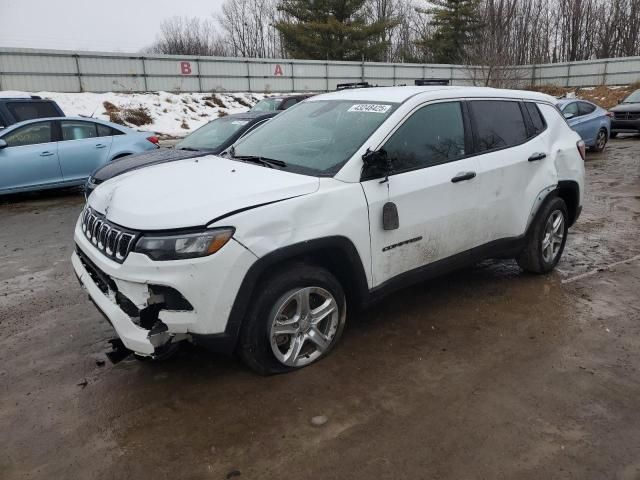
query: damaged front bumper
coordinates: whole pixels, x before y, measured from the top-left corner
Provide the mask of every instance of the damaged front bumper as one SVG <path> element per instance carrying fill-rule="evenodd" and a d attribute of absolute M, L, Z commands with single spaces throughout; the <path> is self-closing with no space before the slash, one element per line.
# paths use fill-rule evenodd
<path fill-rule="evenodd" d="M 88 263 L 86 257 L 81 259 L 83 255 L 81 251 L 77 251 L 72 254 L 72 264 L 81 284 L 87 291 L 91 300 L 114 328 L 126 348 L 138 354 L 146 356 L 154 356 L 172 341 L 172 336 L 168 331 L 167 325 L 158 319 L 149 329 L 133 322 L 137 317 L 130 317 L 116 301 L 116 295 L 121 293 L 108 288 L 106 292 L 99 287 L 100 283 L 94 280 L 96 273 Z"/>
<path fill-rule="evenodd" d="M 225 332 L 230 311 L 245 273 L 257 258 L 237 242 L 231 241 L 215 254 L 207 257 L 174 261 L 154 261 L 142 254 L 131 252 L 123 263 L 115 262 L 101 253 L 83 234 L 78 223 L 74 237 L 76 248 L 72 256 L 72 263 L 77 277 L 93 302 L 114 328 L 126 348 L 140 355 L 161 358 L 175 342 L 186 340 L 201 344 L 221 344 L 215 350 L 224 351 L 233 348 L 236 338 Z"/>

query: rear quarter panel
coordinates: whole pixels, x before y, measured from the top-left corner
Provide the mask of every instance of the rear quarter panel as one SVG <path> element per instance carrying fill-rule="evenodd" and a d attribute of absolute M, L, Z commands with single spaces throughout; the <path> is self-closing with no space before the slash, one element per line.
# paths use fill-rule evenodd
<path fill-rule="evenodd" d="M 551 149 L 551 158 L 557 179 L 557 181 L 574 181 L 578 183 L 580 196 L 580 206 L 584 195 L 584 162 L 581 157 L 577 148 L 577 142 L 581 139 L 580 135 L 573 130 L 569 126 L 558 111 L 550 105 L 540 104 L 539 107 L 544 116 L 549 128 L 553 133 Z"/>
<path fill-rule="evenodd" d="M 158 148 L 156 145 L 148 141 L 146 138 L 153 135 L 151 133 L 139 132 L 135 132 L 122 135 L 112 136 L 113 140 L 109 156 L 111 160 L 112 160 L 120 156 L 133 154 L 156 149 Z"/>

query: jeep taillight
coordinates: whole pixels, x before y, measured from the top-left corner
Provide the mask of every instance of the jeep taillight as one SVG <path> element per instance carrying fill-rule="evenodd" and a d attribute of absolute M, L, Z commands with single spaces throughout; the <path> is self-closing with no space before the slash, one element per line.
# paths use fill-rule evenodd
<path fill-rule="evenodd" d="M 583 161 L 585 160 L 586 156 L 586 146 L 584 141 L 583 140 L 579 140 L 577 143 L 577 148 Z"/>

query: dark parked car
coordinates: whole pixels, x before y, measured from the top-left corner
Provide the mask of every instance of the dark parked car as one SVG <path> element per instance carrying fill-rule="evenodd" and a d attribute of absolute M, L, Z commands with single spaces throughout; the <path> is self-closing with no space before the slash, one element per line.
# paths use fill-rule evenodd
<path fill-rule="evenodd" d="M 640 133 L 640 90 L 636 90 L 627 97 L 618 105 L 609 110 L 613 113 L 611 137 L 615 138 L 618 133 Z"/>
<path fill-rule="evenodd" d="M 23 121 L 41 118 L 61 117 L 65 116 L 57 103 L 52 100 L 43 99 L 37 96 L 23 97 L 0 97 L 0 130 L 9 126 Z"/>
<path fill-rule="evenodd" d="M 87 197 L 99 184 L 115 176 L 150 165 L 169 162 L 202 156 L 208 154 L 220 154 L 240 138 L 261 125 L 279 112 L 248 112 L 230 115 L 213 120 L 192 133 L 172 148 L 162 148 L 155 151 L 123 157 L 107 164 L 93 173 L 86 185 L 86 193 Z"/>
<path fill-rule="evenodd" d="M 280 111 L 284 110 L 314 95 L 312 94 L 302 94 L 298 95 L 276 96 L 265 98 L 252 107 L 250 111 L 255 112 Z"/>

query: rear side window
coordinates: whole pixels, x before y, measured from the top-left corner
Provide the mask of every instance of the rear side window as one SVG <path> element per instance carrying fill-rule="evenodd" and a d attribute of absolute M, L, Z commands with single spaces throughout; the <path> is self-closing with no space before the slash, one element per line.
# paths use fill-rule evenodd
<path fill-rule="evenodd" d="M 62 137 L 63 141 L 78 140 L 97 137 L 96 124 L 92 122 L 76 121 L 61 121 L 62 133 Z"/>
<path fill-rule="evenodd" d="M 6 107 L 15 118 L 17 122 L 33 119 L 52 117 L 58 117 L 60 114 L 51 102 L 33 102 L 7 102 Z"/>
<path fill-rule="evenodd" d="M 571 116 L 575 117 L 579 115 L 578 110 L 578 106 L 577 102 L 573 102 L 568 104 L 562 109 L 562 112 L 566 119 L 567 116 Z"/>
<path fill-rule="evenodd" d="M 444 163 L 461 158 L 466 155 L 464 139 L 465 135 L 464 124 L 460 102 L 448 102 L 425 106 L 417 111 L 406 121 L 402 124 L 385 145 L 384 148 L 392 161 L 394 172 L 399 172 L 422 168 Z"/>
<path fill-rule="evenodd" d="M 96 124 L 97 126 L 98 136 L 100 137 L 111 136 L 120 135 L 124 134 L 124 133 L 111 127 L 104 125 L 100 124 Z"/>
<path fill-rule="evenodd" d="M 292 106 L 297 103 L 297 99 L 293 98 L 289 98 L 291 99 L 286 99 L 280 107 L 281 110 L 284 110 Z"/>
<path fill-rule="evenodd" d="M 595 105 L 590 104 L 585 102 L 579 102 L 578 107 L 579 115 L 585 115 L 590 114 L 594 112 L 596 108 Z"/>
<path fill-rule="evenodd" d="M 8 133 L 2 137 L 7 143 L 8 147 L 13 147 L 48 143 L 52 141 L 52 126 L 51 122 L 37 122 L 39 123 L 30 124 Z"/>
<path fill-rule="evenodd" d="M 482 101 L 471 101 L 470 105 L 475 123 L 475 132 L 478 152 L 510 147 L 524 143 L 528 138 L 526 126 L 519 103 L 514 101 L 502 101 L 484 100 Z"/>
<path fill-rule="evenodd" d="M 524 104 L 530 118 L 533 131 L 533 136 L 537 135 L 543 131 L 546 127 L 545 121 L 536 104 L 531 102 L 525 102 Z"/>

